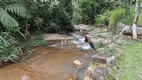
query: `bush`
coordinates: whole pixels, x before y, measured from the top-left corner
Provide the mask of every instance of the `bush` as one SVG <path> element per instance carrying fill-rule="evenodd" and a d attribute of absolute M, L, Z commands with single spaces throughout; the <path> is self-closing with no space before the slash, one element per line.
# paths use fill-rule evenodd
<path fill-rule="evenodd" d="M 103 26 L 106 21 L 108 21 L 108 20 L 110 16 L 110 11 L 109 10 L 105 11 L 101 16 L 100 14 L 96 20 L 96 24 L 94 25 L 99 26 Z"/>
<path fill-rule="evenodd" d="M 62 3 L 61 2 L 57 5 L 53 5 L 55 6 L 51 8 L 50 6 L 45 6 L 48 10 L 51 9 L 50 11 L 46 11 L 46 15 L 44 17 L 44 27 L 45 27 L 44 31 L 47 32 L 57 32 L 58 33 L 66 31 L 68 32 L 69 31 L 74 31 L 74 28 L 72 24 L 72 13 L 70 12 L 66 12 L 69 10 L 66 10 L 66 7 L 68 6 L 66 6 Z"/>

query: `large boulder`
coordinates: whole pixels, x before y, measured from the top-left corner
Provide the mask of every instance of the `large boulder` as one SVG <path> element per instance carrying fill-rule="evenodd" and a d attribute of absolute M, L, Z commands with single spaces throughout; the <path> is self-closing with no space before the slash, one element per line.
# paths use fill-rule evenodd
<path fill-rule="evenodd" d="M 108 56 L 109 56 L 107 52 L 100 52 L 102 53 L 98 53 L 93 56 L 92 57 L 92 61 L 96 63 L 98 63 L 107 64 L 107 60 Z"/>

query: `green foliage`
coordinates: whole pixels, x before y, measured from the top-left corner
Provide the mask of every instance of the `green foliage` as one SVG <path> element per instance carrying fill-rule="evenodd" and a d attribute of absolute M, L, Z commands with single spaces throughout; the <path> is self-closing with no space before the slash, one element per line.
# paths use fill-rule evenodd
<path fill-rule="evenodd" d="M 97 46 L 96 44 L 97 48 L 103 48 L 104 46 L 104 45 L 101 40 L 98 44 L 97 42 Z"/>
<path fill-rule="evenodd" d="M 27 9 L 24 4 L 20 3 L 16 3 L 14 4 L 13 4 L 5 6 L 5 10 L 8 10 L 6 11 L 13 13 L 11 14 L 15 14 L 21 17 L 26 18 L 31 18 L 31 14 L 30 13 Z"/>
<path fill-rule="evenodd" d="M 2 6 L 0 6 L 0 21 L 3 26 L 4 27 L 9 30 L 14 30 L 15 31 L 19 29 L 19 24 L 17 20 L 16 20 L 14 16 L 13 18 L 13 14 L 17 15 L 21 17 L 28 18 L 32 17 L 31 16 L 30 12 L 28 11 L 24 4 L 18 2 L 20 1 L 17 0 L 15 0 L 11 2 L 9 1 L 5 2 L 1 2 L 1 5 L 4 5 Z M 15 28 L 16 27 L 18 28 Z"/>
<path fill-rule="evenodd" d="M 115 75 L 113 71 L 106 79 L 107 80 L 116 80 L 115 77 Z"/>
<path fill-rule="evenodd" d="M 74 19 L 75 17 L 74 21 L 75 19 L 74 24 L 75 22 L 78 23 L 78 22 L 81 23 L 79 22 L 85 23 L 89 23 L 93 24 L 96 23 L 97 17 L 99 15 L 106 11 L 108 8 L 108 10 L 112 10 L 119 7 L 120 6 L 122 6 L 121 2 L 120 2 L 116 0 L 81 0 L 77 1 L 73 0 L 74 10 Z"/>
<path fill-rule="evenodd" d="M 132 25 L 134 18 L 134 8 L 132 7 L 128 8 L 130 9 L 128 13 L 126 9 L 126 16 L 123 18 L 122 18 L 121 22 L 128 25 Z"/>
<path fill-rule="evenodd" d="M 60 1 L 60 4 L 59 4 L 55 6 L 54 5 L 54 9 L 53 7 L 50 12 L 46 12 L 46 15 L 44 17 L 44 23 L 45 31 L 48 32 L 58 32 L 58 33 L 66 31 L 69 32 L 70 31 L 74 31 L 74 28 L 71 21 L 72 21 L 71 18 L 71 14 L 70 16 L 71 12 L 67 12 L 66 9 L 63 4 L 62 5 Z M 48 8 L 47 9 L 51 8 L 48 6 L 44 6 Z"/>
<path fill-rule="evenodd" d="M 18 22 L 12 17 L 2 8 L 0 8 L 0 20 L 3 26 L 6 27 L 6 28 L 11 30 L 11 28 L 19 26 Z"/>
<path fill-rule="evenodd" d="M 43 46 L 48 46 L 48 42 L 44 40 L 42 35 L 40 33 L 39 35 L 35 35 L 31 38 L 28 39 L 28 38 L 25 40 L 21 42 L 21 46 L 20 46 L 24 52 L 28 51 L 34 48 L 34 47 Z"/>
<path fill-rule="evenodd" d="M 81 10 L 80 5 L 78 1 L 76 0 L 72 0 L 73 10 L 73 20 L 72 20 L 74 24 L 79 24 L 83 23 L 82 8 Z"/>
<path fill-rule="evenodd" d="M 125 9 L 119 8 L 111 12 L 111 15 L 109 19 L 109 28 L 115 30 L 117 23 L 123 18 L 124 18 L 126 10 L 125 12 Z"/>
<path fill-rule="evenodd" d="M 11 61 L 15 62 L 19 60 L 16 60 L 20 57 L 18 56 L 22 51 L 20 47 L 18 46 L 19 42 L 13 37 L 7 33 L 6 32 L 2 32 L 1 34 L 0 32 L 0 61 Z"/>
<path fill-rule="evenodd" d="M 102 14 L 98 15 L 98 17 L 97 17 L 95 26 L 104 26 L 104 23 L 109 20 L 109 19 L 111 12 L 108 10 L 106 11 Z"/>

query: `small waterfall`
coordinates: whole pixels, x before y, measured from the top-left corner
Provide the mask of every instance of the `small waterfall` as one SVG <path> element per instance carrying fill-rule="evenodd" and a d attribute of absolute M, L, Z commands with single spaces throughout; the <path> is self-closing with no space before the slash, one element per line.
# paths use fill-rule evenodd
<path fill-rule="evenodd" d="M 73 43 L 76 44 L 78 48 L 82 48 L 84 50 L 90 50 L 91 48 L 91 46 L 87 43 L 85 41 L 85 37 L 78 34 L 73 34 L 74 38 L 75 36 L 75 41 L 74 39 Z"/>

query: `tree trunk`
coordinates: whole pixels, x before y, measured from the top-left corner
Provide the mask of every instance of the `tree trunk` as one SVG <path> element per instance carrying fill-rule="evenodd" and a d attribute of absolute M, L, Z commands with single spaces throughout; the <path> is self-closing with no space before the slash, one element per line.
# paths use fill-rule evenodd
<path fill-rule="evenodd" d="M 137 29 L 136 31 L 137 26 L 137 24 L 136 26 L 140 13 L 140 3 L 139 2 L 141 1 L 137 0 L 136 1 L 135 12 L 135 16 L 132 28 L 133 34 L 133 39 L 137 39 Z"/>

